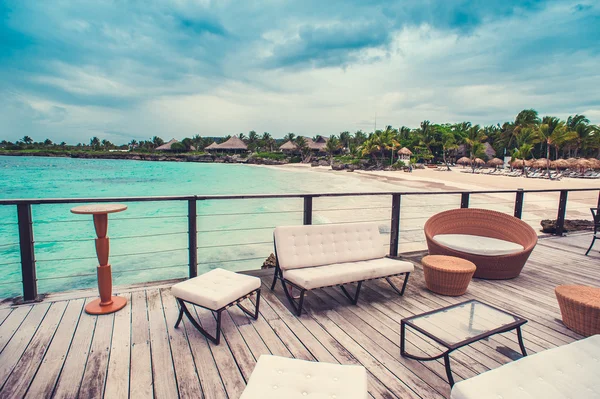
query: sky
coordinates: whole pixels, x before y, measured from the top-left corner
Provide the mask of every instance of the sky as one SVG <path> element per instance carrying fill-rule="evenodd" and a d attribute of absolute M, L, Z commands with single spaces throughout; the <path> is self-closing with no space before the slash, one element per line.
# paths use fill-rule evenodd
<path fill-rule="evenodd" d="M 534 108 L 541 114 L 562 117 L 582 112 L 594 123 L 600 123 L 600 2 L 593 0 L 570 1 L 512 0 L 301 0 L 217 0 L 101 0 L 90 2 L 55 0 L 4 0 L 0 2 L 0 140 L 15 140 L 27 135 L 38 141 L 48 138 L 69 143 L 88 142 L 93 135 L 120 144 L 157 135 L 165 139 L 189 137 L 196 134 L 209 136 L 268 131 L 277 139 L 289 132 L 310 136 L 379 128 L 387 125 L 417 127 L 422 119 L 437 123 L 469 121 L 486 125 L 512 120 L 521 109 Z"/>

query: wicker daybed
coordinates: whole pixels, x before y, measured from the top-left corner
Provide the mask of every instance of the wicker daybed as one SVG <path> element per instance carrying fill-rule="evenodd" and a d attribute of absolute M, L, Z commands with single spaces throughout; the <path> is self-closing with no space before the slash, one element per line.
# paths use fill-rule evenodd
<path fill-rule="evenodd" d="M 518 218 L 499 212 L 490 210 L 469 208 L 461 208 L 442 212 L 433 216 L 426 222 L 424 230 L 430 255 L 445 255 L 458 257 L 471 261 L 476 265 L 477 269 L 473 277 L 487 279 L 508 279 L 517 277 L 520 273 L 537 242 L 537 235 L 533 228 Z M 438 235 L 467 235 L 501 240 L 508 244 L 523 246 L 517 252 L 501 255 L 485 255 L 462 252 L 441 244 L 433 238 Z"/>

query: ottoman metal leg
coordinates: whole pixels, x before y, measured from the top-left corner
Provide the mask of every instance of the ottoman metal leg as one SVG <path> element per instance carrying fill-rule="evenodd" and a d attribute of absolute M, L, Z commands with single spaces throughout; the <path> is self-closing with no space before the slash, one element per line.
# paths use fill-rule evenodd
<path fill-rule="evenodd" d="M 216 314 L 217 323 L 216 324 L 216 334 L 213 336 L 200 325 L 193 316 L 185 305 L 185 301 L 179 298 L 177 298 L 180 310 L 178 318 L 174 328 L 178 328 L 184 313 L 194 327 L 213 343 L 218 345 L 220 343 L 221 329 L 222 312 L 231 306 L 236 305 L 245 313 L 256 320 L 259 314 L 260 296 L 260 288 L 216 310 L 210 309 L 203 307 L 203 308 L 207 309 Z M 255 311 L 253 313 L 240 304 L 240 302 L 254 294 L 256 292 L 256 298 Z M 200 306 L 195 304 L 193 305 Z"/>

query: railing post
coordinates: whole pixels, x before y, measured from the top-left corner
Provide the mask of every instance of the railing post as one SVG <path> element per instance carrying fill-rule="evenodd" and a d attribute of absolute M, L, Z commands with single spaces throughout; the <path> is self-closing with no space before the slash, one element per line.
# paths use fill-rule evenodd
<path fill-rule="evenodd" d="M 461 194 L 461 208 L 468 208 L 469 206 L 469 201 L 470 193 L 466 192 L 465 192 Z"/>
<path fill-rule="evenodd" d="M 555 234 L 559 236 L 563 235 L 567 203 L 568 190 L 561 190 L 560 195 L 558 211 L 555 229 L 556 229 Z"/>
<path fill-rule="evenodd" d="M 600 190 L 599 192 L 598 199 L 597 208 L 600 209 Z"/>
<path fill-rule="evenodd" d="M 401 201 L 401 194 L 392 194 L 392 207 L 391 218 L 390 241 L 390 256 L 398 256 L 399 238 L 400 211 Z"/>
<path fill-rule="evenodd" d="M 519 188 L 516 193 L 514 211 L 514 217 L 521 219 L 522 217 L 522 213 L 524 196 L 524 192 L 522 188 Z"/>
<path fill-rule="evenodd" d="M 188 245 L 189 257 L 189 278 L 197 277 L 197 202 L 196 198 L 188 200 L 188 237 L 189 241 Z"/>
<path fill-rule="evenodd" d="M 303 219 L 303 224 L 306 225 L 311 225 L 312 223 L 312 215 L 313 197 L 311 196 L 305 196 L 304 198 Z"/>
<path fill-rule="evenodd" d="M 33 232 L 33 224 L 32 219 L 31 204 L 18 204 L 17 206 L 21 264 L 23 291 L 23 300 L 26 302 L 35 301 L 37 298 L 37 284 Z"/>

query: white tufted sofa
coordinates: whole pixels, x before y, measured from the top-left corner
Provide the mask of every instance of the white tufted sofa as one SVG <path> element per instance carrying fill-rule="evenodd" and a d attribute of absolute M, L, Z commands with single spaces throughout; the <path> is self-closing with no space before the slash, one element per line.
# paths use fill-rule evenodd
<path fill-rule="evenodd" d="M 367 374 L 364 367 L 353 365 L 344 365 L 314 362 L 268 355 L 262 355 L 259 359 L 251 376 L 247 386 L 240 399 L 301 399 L 306 398 L 329 399 L 368 399 L 367 386 Z"/>
<path fill-rule="evenodd" d="M 528 399 L 533 398 L 556 399 L 579 398 L 600 398 L 600 334 L 566 345 L 533 354 L 484 373 L 478 376 L 456 383 L 451 392 L 451 399 Z"/>
<path fill-rule="evenodd" d="M 285 293 L 298 315 L 301 314 L 304 295 L 307 290 L 332 286 L 340 286 L 344 294 L 356 305 L 362 282 L 367 280 L 385 278 L 401 296 L 406 286 L 409 274 L 414 270 L 412 263 L 386 257 L 387 252 L 377 223 L 353 223 L 348 224 L 313 225 L 277 227 L 274 232 L 274 243 L 277 262 L 273 283 L 271 289 L 275 286 L 278 279 L 283 283 Z M 395 287 L 390 278 L 402 274 L 406 276 L 401 290 Z M 343 285 L 357 283 L 354 297 L 350 295 Z M 299 302 L 295 301 L 290 292 L 292 286 L 300 291 Z"/>

